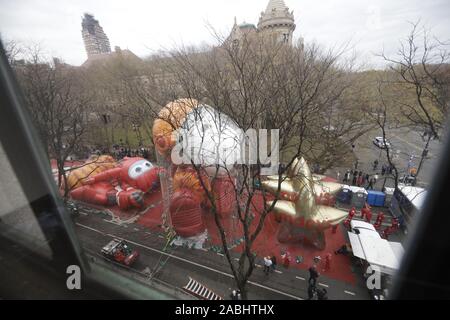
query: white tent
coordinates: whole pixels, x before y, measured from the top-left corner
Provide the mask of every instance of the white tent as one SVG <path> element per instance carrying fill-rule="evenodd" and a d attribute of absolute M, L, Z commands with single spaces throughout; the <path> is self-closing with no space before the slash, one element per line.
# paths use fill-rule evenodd
<path fill-rule="evenodd" d="M 381 238 L 372 225 L 361 221 L 353 221 L 352 230 L 358 230 L 359 234 L 348 232 L 349 237 L 352 248 L 353 254 L 355 256 L 365 260 L 376 269 L 383 273 L 393 275 L 398 268 L 403 254 L 403 248 L 401 244 L 396 242 L 391 242 Z M 372 226 L 373 230 L 368 226 L 368 225 Z"/>
<path fill-rule="evenodd" d="M 375 232 L 378 237 L 380 237 L 374 226 L 370 223 L 359 220 L 351 220 L 350 225 L 352 229 L 353 230 L 358 229 L 359 231 L 366 230 Z"/>
<path fill-rule="evenodd" d="M 401 243 L 397 242 L 389 242 L 390 245 L 396 257 L 400 260 L 401 260 L 404 254 L 404 249 Z"/>
<path fill-rule="evenodd" d="M 362 187 L 353 186 L 347 185 L 343 185 L 342 189 L 348 189 L 352 191 L 354 193 L 360 192 L 365 194 L 367 195 L 368 193 L 366 189 Z"/>

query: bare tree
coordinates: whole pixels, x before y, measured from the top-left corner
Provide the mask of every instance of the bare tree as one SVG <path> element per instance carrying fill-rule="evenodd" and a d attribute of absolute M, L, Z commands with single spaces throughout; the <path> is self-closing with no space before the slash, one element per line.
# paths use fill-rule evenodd
<path fill-rule="evenodd" d="M 390 99 L 385 88 L 389 86 L 389 82 L 379 78 L 377 85 L 377 91 L 376 102 L 373 108 L 369 108 L 366 116 L 373 121 L 377 128 L 381 130 L 384 148 L 383 148 L 389 168 L 385 175 L 385 182 L 388 178 L 393 180 L 395 189 L 398 189 L 399 180 L 402 173 L 397 164 L 395 157 L 397 156 L 389 146 L 388 142 L 390 139 L 392 129 L 396 129 L 400 127 L 399 121 L 392 111 L 392 99 Z"/>
<path fill-rule="evenodd" d="M 389 57 L 384 53 L 380 54 L 386 62 L 390 63 L 390 69 L 396 76 L 392 83 L 397 91 L 395 101 L 401 112 L 405 124 L 416 130 L 422 130 L 426 142 L 423 149 L 420 163 L 415 176 L 419 174 L 422 164 L 428 153 L 428 147 L 431 139 L 440 139 L 442 130 L 448 116 L 449 108 L 450 70 L 449 64 L 450 60 L 449 42 L 443 42 L 433 37 L 425 27 L 421 26 L 420 22 L 411 23 L 412 29 L 406 40 L 400 42 L 400 46 L 395 57 Z"/>
<path fill-rule="evenodd" d="M 64 196 L 67 197 L 69 191 L 66 181 L 66 171 L 64 165 L 69 156 L 75 153 L 83 144 L 82 136 L 86 128 L 86 117 L 85 112 L 89 104 L 90 99 L 85 93 L 82 86 L 82 80 L 80 74 L 74 69 L 61 63 L 56 59 L 53 64 L 45 60 L 39 47 L 35 46 L 26 50 L 26 62 L 22 65 L 16 66 L 15 70 L 33 121 L 48 152 L 49 159 L 55 158 L 58 172 L 58 187 L 64 187 Z"/>
<path fill-rule="evenodd" d="M 5 42 L 5 50 L 9 64 L 12 66 L 16 64 L 18 59 L 23 53 L 23 48 L 19 42 L 12 40 L 10 40 Z"/>
<path fill-rule="evenodd" d="M 268 165 L 267 160 L 277 143 L 283 160 L 283 165 L 275 164 L 278 186 L 275 199 L 279 199 L 281 184 L 286 178 L 285 174 L 298 157 L 303 156 L 308 159 L 310 151 L 314 149 L 321 138 L 330 132 L 330 125 L 336 126 L 335 137 L 340 138 L 347 133 L 347 140 L 343 140 L 341 144 L 349 144 L 364 128 L 350 117 L 343 123 L 339 117 L 346 113 L 350 116 L 352 110 L 344 110 L 343 97 L 351 86 L 351 79 L 348 75 L 349 67 L 340 64 L 340 55 L 330 51 L 325 53 L 317 45 L 292 47 L 270 41 L 258 36 L 242 38 L 238 44 L 219 38 L 220 46 L 211 48 L 181 48 L 169 53 L 170 58 L 164 66 L 165 77 L 159 81 L 166 84 L 162 92 L 157 83 L 144 89 L 135 87 L 136 94 L 152 111 L 159 110 L 154 106 L 163 105 L 160 98 L 172 95 L 185 97 L 214 107 L 217 112 L 214 116 L 220 124 L 220 114 L 228 115 L 235 124 L 245 132 L 249 129 L 278 129 L 280 140 L 269 144 L 267 157 L 263 158 L 258 157 L 256 164 L 243 163 L 232 167 L 224 163 L 217 163 L 215 172 L 205 179 L 204 166 L 192 161 L 191 165 L 195 170 L 210 203 L 212 213 L 219 232 L 223 250 L 229 264 L 237 285 L 244 299 L 248 297 L 246 285 L 255 267 L 255 257 L 253 246 L 263 227 L 266 218 L 276 204 L 276 200 L 269 205 L 267 192 L 256 189 L 257 182 L 263 179 L 262 169 Z M 243 250 L 237 262 L 231 256 L 231 244 L 222 221 L 218 213 L 214 185 L 219 173 L 226 175 L 233 183 L 236 207 L 236 214 L 243 236 Z M 259 215 L 255 216 L 252 202 L 257 194 L 262 196 L 263 208 Z M 201 115 L 197 115 L 200 120 L 200 128 L 204 127 Z M 260 142 L 258 137 L 254 147 L 258 149 Z M 177 130 L 178 124 L 170 124 Z M 212 138 L 205 135 L 204 140 Z M 337 111 L 343 109 L 341 114 Z"/>

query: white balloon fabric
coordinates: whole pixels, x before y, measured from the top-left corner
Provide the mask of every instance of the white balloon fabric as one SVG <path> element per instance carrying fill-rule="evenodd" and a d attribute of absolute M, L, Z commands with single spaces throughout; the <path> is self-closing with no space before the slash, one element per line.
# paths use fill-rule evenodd
<path fill-rule="evenodd" d="M 218 175 L 224 175 L 233 170 L 234 164 L 241 162 L 241 142 L 243 138 L 242 130 L 238 126 L 231 118 L 224 114 L 219 112 L 210 106 L 202 104 L 190 112 L 187 116 L 182 126 L 178 132 L 177 139 L 183 146 L 183 155 L 184 159 L 193 160 L 195 164 L 199 164 L 205 167 L 208 175 L 215 176 L 218 169 Z"/>

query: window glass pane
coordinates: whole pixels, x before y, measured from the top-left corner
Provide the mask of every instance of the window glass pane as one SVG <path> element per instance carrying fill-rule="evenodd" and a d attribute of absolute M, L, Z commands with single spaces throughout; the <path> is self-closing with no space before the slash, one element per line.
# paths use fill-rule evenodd
<path fill-rule="evenodd" d="M 48 258 L 51 258 L 52 252 L 38 223 L 29 205 L 28 199 L 25 196 L 1 144 L 0 145 L 0 229 L 0 233 L 5 236 Z"/>

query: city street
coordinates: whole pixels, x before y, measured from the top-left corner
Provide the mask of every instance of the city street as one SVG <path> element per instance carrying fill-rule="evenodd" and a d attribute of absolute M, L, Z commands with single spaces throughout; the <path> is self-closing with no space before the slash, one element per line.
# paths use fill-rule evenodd
<path fill-rule="evenodd" d="M 119 225 L 105 214 L 88 211 L 82 211 L 80 217 L 76 219 L 76 229 L 82 245 L 85 249 L 87 254 L 97 260 L 104 261 L 99 254 L 102 247 L 113 238 L 124 239 L 141 253 L 139 259 L 132 269 L 120 267 L 120 273 L 127 273 L 134 278 L 139 277 L 141 281 L 148 281 L 148 275 L 151 274 L 157 279 L 174 287 L 181 288 L 189 282 L 190 276 L 225 299 L 229 299 L 229 295 L 236 286 L 226 259 L 222 254 L 210 251 L 168 246 L 165 251 L 166 240 L 162 234 L 151 232 L 140 225 L 132 223 Z M 307 289 L 308 271 L 294 268 L 285 269 L 279 265 L 276 271 L 267 276 L 262 271 L 262 261 L 259 261 L 248 284 L 249 299 L 293 299 L 300 300 L 307 299 Z M 319 276 L 318 285 L 327 289 L 329 299 L 344 299 L 348 300 L 361 299 L 369 299 L 369 295 L 361 276 L 357 276 L 358 282 L 356 286 L 331 279 L 325 276 Z M 116 271 L 118 267 L 111 262 L 108 262 Z M 355 272 L 359 275 L 361 271 L 355 268 Z M 233 258 L 237 261 L 237 254 Z"/>
<path fill-rule="evenodd" d="M 412 157 L 411 167 L 417 168 L 418 167 L 426 140 L 422 139 L 421 132 L 416 132 L 409 129 L 403 128 L 401 129 L 391 130 L 387 138 L 391 145 L 391 149 L 394 161 L 398 169 L 401 178 L 407 171 L 409 161 Z M 381 168 L 383 164 L 387 164 L 386 151 L 376 146 L 373 142 L 374 138 L 382 135 L 379 129 L 368 132 L 359 138 L 355 144 L 354 153 L 358 161 L 358 169 L 371 175 L 377 173 L 379 178 L 374 189 L 380 190 L 384 182 L 381 172 Z M 427 156 L 424 160 L 418 176 L 417 186 L 426 187 L 431 183 L 441 150 L 441 145 L 439 141 L 431 140 L 429 146 L 429 151 Z M 326 173 L 334 178 L 339 170 L 340 174 L 340 179 L 342 180 L 343 175 L 347 169 L 354 169 L 352 168 L 333 168 Z M 377 159 L 379 163 L 377 170 L 373 170 L 373 162 Z M 393 186 L 393 181 L 387 178 L 385 186 Z"/>

